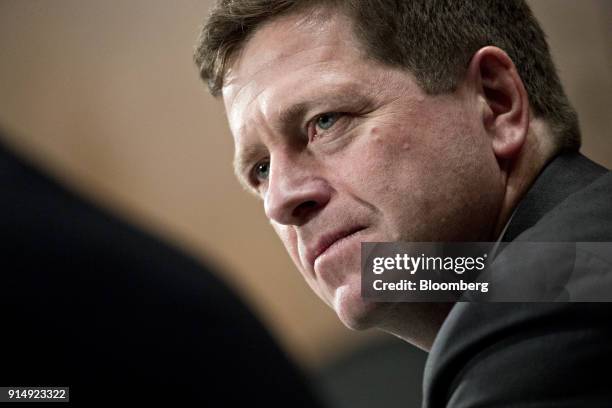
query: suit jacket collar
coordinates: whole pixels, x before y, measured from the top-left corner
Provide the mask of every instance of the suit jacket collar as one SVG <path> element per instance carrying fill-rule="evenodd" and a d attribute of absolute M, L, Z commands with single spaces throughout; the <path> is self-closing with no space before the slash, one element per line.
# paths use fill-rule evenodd
<path fill-rule="evenodd" d="M 512 241 L 521 233 L 535 225 L 542 217 L 572 194 L 583 188 L 608 171 L 608 170 L 592 161 L 578 152 L 567 152 L 554 157 L 542 170 L 534 183 L 518 205 L 501 241 L 506 242 Z"/>

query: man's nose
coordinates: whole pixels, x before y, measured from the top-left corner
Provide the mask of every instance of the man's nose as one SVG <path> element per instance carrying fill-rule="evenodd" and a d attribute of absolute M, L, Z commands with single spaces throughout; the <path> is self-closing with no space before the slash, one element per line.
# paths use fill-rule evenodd
<path fill-rule="evenodd" d="M 287 225 L 300 225 L 306 222 L 323 209 L 330 199 L 331 195 L 331 188 L 325 179 L 308 167 L 299 162 L 285 157 L 271 160 L 268 187 L 265 195 L 264 204 L 265 212 L 268 218 L 280 224 Z"/>

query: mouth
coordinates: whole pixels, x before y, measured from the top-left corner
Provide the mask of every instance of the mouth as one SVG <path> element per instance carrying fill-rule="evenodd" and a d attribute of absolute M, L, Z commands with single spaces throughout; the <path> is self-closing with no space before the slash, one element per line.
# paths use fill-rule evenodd
<path fill-rule="evenodd" d="M 322 236 L 317 244 L 314 249 L 308 257 L 308 261 L 310 266 L 314 268 L 314 265 L 317 259 L 323 255 L 331 249 L 361 231 L 367 228 L 363 226 L 357 226 L 349 229 L 342 230 L 329 234 Z"/>

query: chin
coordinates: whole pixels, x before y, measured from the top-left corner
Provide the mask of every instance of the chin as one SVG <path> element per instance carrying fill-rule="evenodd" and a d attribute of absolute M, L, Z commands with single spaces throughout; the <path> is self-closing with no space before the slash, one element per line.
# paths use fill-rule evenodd
<path fill-rule="evenodd" d="M 345 285 L 336 289 L 333 307 L 337 315 L 344 325 L 350 329 L 358 331 L 369 329 L 379 326 L 385 314 L 388 305 L 384 303 L 370 301 L 362 298 L 360 285 Z"/>

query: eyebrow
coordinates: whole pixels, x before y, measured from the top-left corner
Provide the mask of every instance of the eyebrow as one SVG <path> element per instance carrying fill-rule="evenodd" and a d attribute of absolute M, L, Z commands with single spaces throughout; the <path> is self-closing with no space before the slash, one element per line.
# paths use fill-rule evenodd
<path fill-rule="evenodd" d="M 267 153 L 267 149 L 262 144 L 252 144 L 244 147 L 237 151 L 233 162 L 234 172 L 240 183 L 249 191 L 254 191 L 248 180 L 245 176 L 248 171 L 251 164 L 259 158 Z M 278 117 L 277 121 L 280 125 L 281 132 L 286 133 L 288 129 L 294 127 L 304 116 L 310 107 L 319 101 L 313 101 L 311 102 L 301 102 L 294 104 L 278 113 Z"/>
<path fill-rule="evenodd" d="M 235 175 L 242 186 L 249 191 L 253 191 L 253 188 L 245 176 L 251 163 L 261 156 L 267 154 L 267 149 L 262 144 L 256 144 L 252 145 L 249 145 L 237 151 L 233 161 L 233 166 Z"/>
<path fill-rule="evenodd" d="M 364 96 L 360 91 L 351 87 L 340 87 L 340 89 L 322 96 L 295 103 L 288 107 L 279 111 L 274 122 L 280 124 L 277 126 L 281 133 L 285 134 L 294 129 L 296 126 L 313 106 L 321 105 L 324 102 L 339 105 L 345 105 L 355 101 Z M 266 147 L 260 144 L 251 144 L 237 150 L 233 162 L 234 172 L 240 183 L 243 187 L 249 191 L 254 191 L 247 178 L 245 177 L 252 163 L 262 156 L 266 156 L 267 152 Z"/>

